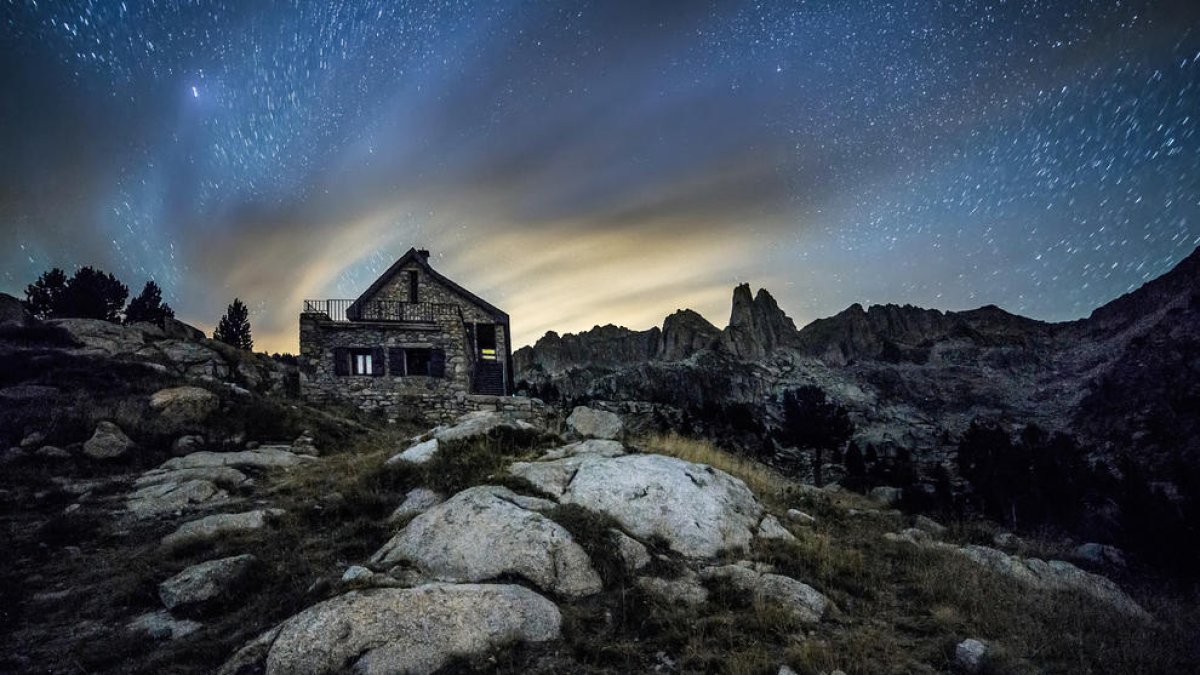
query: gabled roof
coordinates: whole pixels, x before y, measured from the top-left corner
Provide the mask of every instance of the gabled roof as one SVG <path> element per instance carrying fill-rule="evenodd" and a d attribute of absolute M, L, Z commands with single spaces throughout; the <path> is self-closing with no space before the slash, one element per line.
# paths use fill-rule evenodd
<path fill-rule="evenodd" d="M 416 263 L 430 276 L 464 297 L 498 319 L 506 322 L 509 318 L 507 314 L 443 275 L 432 268 L 427 259 L 428 253 L 411 248 L 371 284 L 348 308 L 347 313 L 352 316 L 357 313 L 358 305 L 374 295 L 404 267 L 411 263 Z"/>

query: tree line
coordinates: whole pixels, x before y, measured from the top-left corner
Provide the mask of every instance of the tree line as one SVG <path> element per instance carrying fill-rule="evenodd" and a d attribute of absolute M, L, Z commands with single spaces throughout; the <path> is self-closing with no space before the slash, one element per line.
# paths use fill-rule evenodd
<path fill-rule="evenodd" d="M 31 315 L 39 319 L 72 318 L 87 318 L 127 324 L 148 322 L 162 327 L 176 315 L 170 305 L 163 301 L 161 288 L 152 280 L 146 282 L 141 292 L 126 304 L 130 289 L 113 275 L 89 266 L 78 268 L 70 277 L 61 268 L 54 268 L 40 275 L 38 279 L 26 287 L 24 305 Z M 219 321 L 213 335 L 214 339 L 244 350 L 253 350 L 253 342 L 248 309 L 240 299 L 235 298 Z"/>

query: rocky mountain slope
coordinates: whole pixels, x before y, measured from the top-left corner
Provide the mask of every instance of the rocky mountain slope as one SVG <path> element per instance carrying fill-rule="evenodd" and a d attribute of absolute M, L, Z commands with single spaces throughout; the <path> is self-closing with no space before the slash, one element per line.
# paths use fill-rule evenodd
<path fill-rule="evenodd" d="M 778 417 L 777 396 L 788 388 L 814 383 L 852 411 L 857 427 L 856 440 L 886 448 L 908 448 L 932 463 L 946 458 L 947 444 L 977 418 L 1016 426 L 1033 422 L 1049 430 L 1068 430 L 1106 454 L 1131 453 L 1157 468 L 1177 459 L 1198 460 L 1196 392 L 1200 382 L 1196 323 L 1200 314 L 1200 250 L 1164 276 L 1096 310 L 1087 320 L 1049 324 L 1015 315 L 992 305 L 956 313 L 898 305 L 853 306 L 797 330 L 765 288 L 752 297 L 748 284 L 735 288 L 729 326 L 720 330 L 689 309 L 669 316 L 661 328 L 638 332 L 609 325 L 574 335 L 550 334 L 514 354 L 518 381 L 532 394 L 563 402 L 610 401 L 617 410 L 653 412 L 655 424 L 674 423 L 691 413 L 746 405 L 768 422 Z"/>
<path fill-rule="evenodd" d="M 847 491 L 808 487 L 700 441 L 638 433 L 616 415 L 583 407 L 543 427 L 504 413 L 474 413 L 432 430 L 389 425 L 351 410 L 313 409 L 289 397 L 290 366 L 212 343 L 182 326 L 150 327 L 78 322 L 36 323 L 13 311 L 0 327 L 0 439 L 8 448 L 0 459 L 0 671 L 19 673 L 468 673 L 858 673 L 1188 671 L 1197 667 L 1194 610 L 1141 583 L 1133 571 L 1093 551 L 1020 540 L 985 523 L 946 526 Z M 673 348 L 724 338 L 693 315 L 681 316 L 694 339 L 666 343 Z M 706 347 L 687 358 L 700 367 L 719 350 Z"/>

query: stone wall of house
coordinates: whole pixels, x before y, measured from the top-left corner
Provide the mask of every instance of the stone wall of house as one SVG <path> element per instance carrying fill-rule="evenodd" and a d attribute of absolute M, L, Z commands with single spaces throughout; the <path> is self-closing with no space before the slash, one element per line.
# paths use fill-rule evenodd
<path fill-rule="evenodd" d="M 426 302 L 458 305 L 462 308 L 463 320 L 467 323 L 481 323 L 492 324 L 497 322 L 492 315 L 454 290 L 429 275 L 419 263 L 413 262 L 406 265 L 372 296 L 365 299 L 366 303 L 381 301 L 408 302 L 410 299 L 407 272 L 417 271 L 417 302 Z M 497 324 L 497 354 L 502 360 L 506 353 L 508 338 L 504 324 Z"/>
<path fill-rule="evenodd" d="M 300 381 L 303 399 L 314 403 L 347 402 L 367 411 L 379 410 L 390 420 L 420 417 L 438 423 L 450 421 L 467 412 L 483 410 L 507 412 L 543 424 L 546 418 L 545 406 L 539 400 L 523 397 L 470 395 L 471 363 L 468 357 L 466 340 L 457 318 L 432 327 L 391 323 L 333 322 L 318 314 L 305 313 L 300 316 Z M 444 349 L 446 356 L 444 377 L 380 375 L 335 375 L 334 350 L 338 348 L 372 348 L 376 347 L 422 347 Z"/>

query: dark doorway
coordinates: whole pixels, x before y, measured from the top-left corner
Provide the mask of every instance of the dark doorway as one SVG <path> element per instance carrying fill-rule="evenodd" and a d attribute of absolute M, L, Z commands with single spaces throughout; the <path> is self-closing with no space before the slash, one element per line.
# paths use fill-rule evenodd
<path fill-rule="evenodd" d="M 497 336 L 495 324 L 476 324 L 476 344 L 480 358 L 483 360 L 497 360 Z"/>

